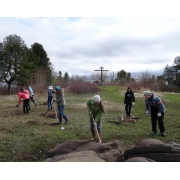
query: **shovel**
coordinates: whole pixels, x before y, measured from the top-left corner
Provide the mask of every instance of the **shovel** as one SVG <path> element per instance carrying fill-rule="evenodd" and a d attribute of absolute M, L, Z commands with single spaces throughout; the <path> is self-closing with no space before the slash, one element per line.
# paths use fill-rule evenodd
<path fill-rule="evenodd" d="M 55 104 L 55 110 L 56 118 L 56 122 L 48 124 L 51 125 L 59 125 L 59 121 L 57 115 L 57 106 Z M 63 128 L 65 127 L 61 127 Z M 63 130 L 64 129 L 62 129 L 62 130 Z"/>
<path fill-rule="evenodd" d="M 101 142 L 101 138 L 100 140 L 99 134 L 97 128 L 97 127 L 98 126 L 94 125 L 95 130 L 97 134 L 99 141 L 100 144 Z M 95 122 L 94 119 L 93 115 L 91 113 L 91 116 L 93 120 L 93 122 Z"/>
<path fill-rule="evenodd" d="M 57 106 L 58 105 L 55 105 L 55 108 L 56 120 L 58 124 L 59 122 L 57 115 L 57 108 L 56 110 Z"/>

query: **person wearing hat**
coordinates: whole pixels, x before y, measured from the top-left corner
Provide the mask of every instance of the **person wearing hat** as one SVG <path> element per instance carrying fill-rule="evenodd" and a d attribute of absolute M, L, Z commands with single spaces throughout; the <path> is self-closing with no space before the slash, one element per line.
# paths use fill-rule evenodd
<path fill-rule="evenodd" d="M 163 137 L 166 136 L 164 124 L 164 119 L 165 107 L 160 98 L 156 96 L 152 93 L 149 91 L 144 91 L 145 102 L 146 106 L 146 113 L 147 115 L 150 111 L 151 112 L 151 116 L 152 130 L 152 134 L 153 136 L 157 134 L 156 125 L 157 120 L 158 120 L 158 124 L 159 126 L 160 132 Z"/>
<path fill-rule="evenodd" d="M 95 140 L 95 136 L 96 136 L 94 128 L 96 128 L 93 126 L 97 126 L 98 133 L 101 140 L 102 140 L 102 119 L 103 113 L 105 114 L 104 108 L 99 95 L 95 95 L 93 99 L 88 100 L 87 105 L 87 107 L 90 119 L 90 128 L 92 136 L 93 137 L 89 139 L 92 141 Z M 93 120 L 94 117 L 94 122 Z M 93 115 L 93 119 L 92 117 Z"/>
<path fill-rule="evenodd" d="M 57 106 L 59 118 L 59 122 L 61 125 L 62 121 L 62 118 L 66 119 L 65 120 L 65 125 L 68 125 L 69 122 L 66 115 L 64 113 L 64 109 L 66 104 L 65 100 L 64 89 L 62 88 L 59 87 L 61 86 L 56 86 L 55 90 L 56 92 L 56 99 L 53 100 L 53 102 L 57 102 Z"/>
<path fill-rule="evenodd" d="M 129 87 L 128 86 L 126 93 L 125 92 L 124 103 L 127 117 L 128 116 L 132 115 L 131 114 L 132 103 L 134 106 L 135 104 L 135 97 L 133 92 L 131 88 Z"/>
<path fill-rule="evenodd" d="M 53 90 L 53 86 L 51 85 L 49 86 L 48 87 L 48 91 L 47 89 L 48 97 L 48 101 L 47 102 L 48 106 L 48 110 L 52 110 L 52 102 L 53 96 L 53 92 L 56 92 Z"/>

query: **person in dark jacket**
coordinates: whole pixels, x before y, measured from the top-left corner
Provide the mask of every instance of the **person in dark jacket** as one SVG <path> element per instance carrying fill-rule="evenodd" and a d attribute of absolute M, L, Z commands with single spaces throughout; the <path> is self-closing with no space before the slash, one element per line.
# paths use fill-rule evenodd
<path fill-rule="evenodd" d="M 147 115 L 150 111 L 151 113 L 152 130 L 153 133 L 152 134 L 153 136 L 157 134 L 156 125 L 157 120 L 158 120 L 158 124 L 159 126 L 160 132 L 163 137 L 166 136 L 164 124 L 163 120 L 164 120 L 165 107 L 160 98 L 156 96 L 152 93 L 148 91 L 144 91 L 144 94 L 146 106 L 146 113 Z"/>
<path fill-rule="evenodd" d="M 126 113 L 127 116 L 130 116 L 131 112 L 132 104 L 135 105 L 135 98 L 134 93 L 133 93 L 131 88 L 129 86 L 127 89 L 127 92 L 125 93 L 124 102 Z"/>

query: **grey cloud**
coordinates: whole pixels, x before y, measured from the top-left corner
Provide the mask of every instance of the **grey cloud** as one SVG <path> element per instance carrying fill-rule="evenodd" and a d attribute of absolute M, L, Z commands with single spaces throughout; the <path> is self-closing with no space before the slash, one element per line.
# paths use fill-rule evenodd
<path fill-rule="evenodd" d="M 155 19 L 142 20 L 137 18 L 131 20 L 124 18 L 52 18 L 0 18 L 0 23 L 2 26 L 0 35 L 1 41 L 7 36 L 11 34 L 16 34 L 22 37 L 29 47 L 35 42 L 42 44 L 56 70 L 57 69 L 62 69 L 76 72 L 81 71 L 84 66 L 85 71 L 103 66 L 109 69 L 119 70 L 127 68 L 127 71 L 131 70 L 132 66 L 141 71 L 144 68 L 151 69 L 159 67 L 161 70 L 167 63 L 171 65 L 174 59 L 178 55 L 180 45 L 179 36 L 180 36 L 178 23 L 180 22 L 178 18 L 172 20 L 167 18 L 155 20 Z"/>

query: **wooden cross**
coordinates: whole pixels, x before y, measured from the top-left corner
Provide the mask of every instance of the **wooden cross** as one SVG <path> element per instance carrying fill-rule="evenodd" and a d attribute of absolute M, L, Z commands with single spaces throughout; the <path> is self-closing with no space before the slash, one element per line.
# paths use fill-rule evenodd
<path fill-rule="evenodd" d="M 101 70 L 93 70 L 96 71 L 101 71 L 101 76 L 100 81 L 101 79 L 101 86 L 102 84 L 102 80 L 103 82 L 102 75 L 102 71 L 110 71 L 108 70 L 102 70 L 105 68 L 101 66 L 100 69 Z"/>

